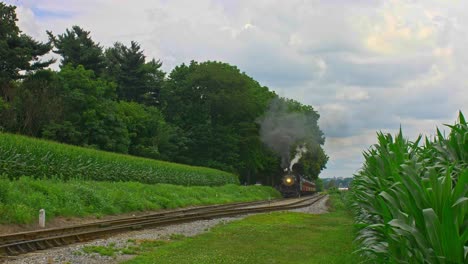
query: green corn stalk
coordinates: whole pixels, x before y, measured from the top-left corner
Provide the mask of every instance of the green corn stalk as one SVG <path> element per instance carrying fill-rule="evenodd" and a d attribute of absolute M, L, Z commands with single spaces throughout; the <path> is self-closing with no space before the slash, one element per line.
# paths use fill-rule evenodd
<path fill-rule="evenodd" d="M 158 183 L 164 183 L 180 185 L 203 185 L 216 186 L 228 184 L 239 184 L 238 177 L 230 173 L 209 168 L 191 166 L 107 152 L 83 148 L 15 135 L 0 133 L 0 175 L 4 174 L 11 179 L 17 179 L 22 176 L 27 176 L 39 179 L 53 178 L 63 180 L 70 180 L 74 179 L 104 181 L 133 181 L 151 184 Z"/>
<path fill-rule="evenodd" d="M 448 127 L 452 130 L 446 139 L 438 129 L 436 138 L 432 142 L 426 138 L 424 146 L 420 146 L 421 136 L 414 142 L 405 140 L 401 131 L 394 139 L 391 135 L 378 133 L 378 143 L 364 153 L 365 162 L 361 170 L 355 177 L 352 184 L 352 196 L 356 222 L 359 228 L 357 240 L 361 244 L 358 252 L 370 262 L 377 263 L 468 263 L 468 128 L 464 116 L 460 112 L 458 124 Z"/>

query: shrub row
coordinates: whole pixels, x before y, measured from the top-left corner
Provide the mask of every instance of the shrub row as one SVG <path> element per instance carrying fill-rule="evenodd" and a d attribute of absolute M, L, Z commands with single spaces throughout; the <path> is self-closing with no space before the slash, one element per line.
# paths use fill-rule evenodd
<path fill-rule="evenodd" d="M 79 217 L 91 215 L 102 216 L 129 212 L 175 208 L 194 205 L 218 204 L 222 203 L 261 200 L 272 198 L 279 198 L 280 194 L 274 188 L 262 186 L 243 186 L 230 184 L 216 187 L 198 186 L 183 186 L 164 184 L 145 184 L 134 182 L 104 182 L 73 180 L 65 182 L 58 180 L 37 180 L 27 177 L 21 177 L 17 180 L 13 180 L 0 176 L 0 223 L 29 223 L 37 221 L 38 211 L 43 207 L 46 211 L 47 220 L 60 216 L 70 217 L 74 216 Z"/>
<path fill-rule="evenodd" d="M 449 127 L 451 133 L 446 137 L 438 129 L 435 139 L 431 140 L 426 138 L 424 144 L 420 144 L 421 137 L 412 142 L 404 138 L 401 131 L 395 138 L 388 134 L 378 133 L 378 143 L 364 153 L 365 160 L 362 170 L 355 176 L 352 185 L 353 208 L 356 214 L 356 222 L 360 228 L 357 237 L 361 247 L 359 251 L 372 263 L 468 263 L 468 127 L 465 119 L 460 112 L 459 122 Z"/>
<path fill-rule="evenodd" d="M 134 181 L 151 184 L 162 183 L 181 185 L 217 186 L 227 184 L 239 184 L 238 177 L 233 174 L 210 168 L 198 167 L 154 160 L 107 152 L 62 144 L 15 135 L 0 133 L 0 174 L 6 175 L 11 179 L 16 179 L 22 176 L 28 176 L 38 179 L 54 178 L 64 180 L 76 179 L 102 181 Z"/>

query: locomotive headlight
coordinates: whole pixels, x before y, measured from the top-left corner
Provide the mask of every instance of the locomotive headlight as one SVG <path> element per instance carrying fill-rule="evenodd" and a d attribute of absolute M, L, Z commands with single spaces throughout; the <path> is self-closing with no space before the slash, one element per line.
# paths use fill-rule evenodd
<path fill-rule="evenodd" d="M 283 177 L 282 182 L 284 185 L 288 186 L 292 186 L 295 182 L 295 181 L 294 177 L 290 175 L 287 175 Z"/>

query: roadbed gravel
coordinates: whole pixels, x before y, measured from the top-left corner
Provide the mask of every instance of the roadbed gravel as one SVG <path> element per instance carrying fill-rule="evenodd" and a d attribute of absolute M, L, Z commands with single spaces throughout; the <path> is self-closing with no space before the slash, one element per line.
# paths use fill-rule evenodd
<path fill-rule="evenodd" d="M 20 264 L 31 264 L 44 263 L 49 264 L 54 263 L 69 264 L 103 264 L 118 263 L 135 257 L 135 255 L 126 255 L 119 252 L 112 256 L 102 256 L 96 253 L 84 253 L 83 248 L 87 246 L 107 246 L 112 245 L 116 248 L 125 248 L 133 243 L 132 241 L 159 240 L 169 240 L 171 236 L 175 235 L 188 237 L 197 235 L 208 231 L 213 227 L 219 224 L 224 224 L 233 221 L 243 219 L 249 215 L 240 215 L 233 217 L 228 217 L 206 220 L 202 220 L 186 223 L 129 232 L 118 234 L 108 238 L 102 239 L 41 251 L 37 251 L 19 256 L 9 258 L 5 263 Z M 318 202 L 310 206 L 297 209 L 290 210 L 288 211 L 315 214 L 322 214 L 328 212 L 326 203 L 329 197 L 325 197 Z"/>

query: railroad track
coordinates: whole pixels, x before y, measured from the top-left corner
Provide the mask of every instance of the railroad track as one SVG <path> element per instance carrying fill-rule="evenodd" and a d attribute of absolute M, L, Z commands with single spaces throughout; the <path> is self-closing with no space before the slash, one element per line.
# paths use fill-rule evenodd
<path fill-rule="evenodd" d="M 0 236 L 0 248 L 4 245 L 16 242 L 23 241 L 45 237 L 57 236 L 63 234 L 80 231 L 102 228 L 120 224 L 133 222 L 137 220 L 162 218 L 163 217 L 176 216 L 190 213 L 207 211 L 222 210 L 244 206 L 252 205 L 252 206 L 265 204 L 281 200 L 279 199 L 268 201 L 262 201 L 238 203 L 231 203 L 222 205 L 202 206 L 184 209 L 179 209 L 163 212 L 159 212 L 137 217 L 125 217 L 117 219 L 100 221 L 86 224 L 74 225 L 68 227 L 43 229 L 39 230 L 14 233 Z M 1 249 L 0 254 L 1 256 Z"/>
<path fill-rule="evenodd" d="M 0 236 L 0 257 L 3 258 L 10 256 L 14 256 L 38 250 L 42 250 L 95 239 L 109 236 L 118 233 L 150 227 L 161 226 L 206 219 L 231 216 L 245 214 L 294 209 L 310 205 L 322 199 L 325 195 L 313 195 L 315 196 L 306 197 L 299 199 L 289 199 L 283 204 L 272 204 L 280 200 L 243 203 L 235 203 L 223 205 L 207 206 L 156 213 L 137 217 L 129 217 L 61 228 L 55 228 L 26 232 L 17 233 Z"/>

